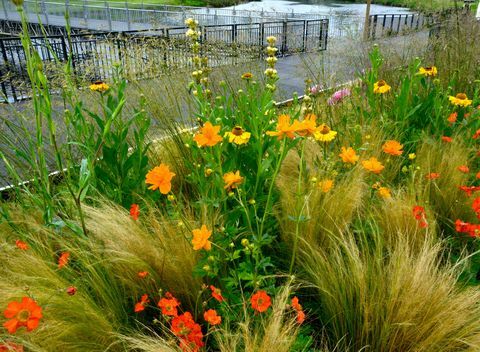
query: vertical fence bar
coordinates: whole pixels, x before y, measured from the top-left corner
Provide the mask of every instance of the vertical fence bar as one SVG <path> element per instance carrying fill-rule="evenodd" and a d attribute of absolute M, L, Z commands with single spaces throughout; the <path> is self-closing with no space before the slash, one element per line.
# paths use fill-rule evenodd
<path fill-rule="evenodd" d="M 287 49 L 288 51 L 287 42 L 287 37 L 288 23 L 285 19 L 282 23 L 282 42 L 281 51 L 283 56 L 285 56 Z"/>
<path fill-rule="evenodd" d="M 373 40 L 376 38 L 377 27 L 378 21 L 378 15 L 374 15 L 373 17 L 372 34 L 371 36 Z"/>
<path fill-rule="evenodd" d="M 10 87 L 12 92 L 12 96 L 14 101 L 18 101 L 18 97 L 17 97 L 13 81 L 12 82 L 11 71 L 9 68 L 9 63 L 8 56 L 6 51 L 6 47 L 4 41 L 5 40 L 0 40 L 0 49 L 2 52 L 2 54 L 4 61 L 5 66 L 9 76 Z"/>
<path fill-rule="evenodd" d="M 308 29 L 307 20 L 304 20 L 303 23 L 303 34 L 302 52 L 306 52 L 306 42 L 308 31 Z"/>

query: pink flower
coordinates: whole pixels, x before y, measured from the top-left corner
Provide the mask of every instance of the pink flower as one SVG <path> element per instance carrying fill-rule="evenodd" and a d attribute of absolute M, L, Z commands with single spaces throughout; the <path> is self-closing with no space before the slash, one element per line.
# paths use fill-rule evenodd
<path fill-rule="evenodd" d="M 349 88 L 345 88 L 335 92 L 328 100 L 328 105 L 332 106 L 336 104 L 341 102 L 344 98 L 349 96 L 351 95 L 351 91 Z"/>

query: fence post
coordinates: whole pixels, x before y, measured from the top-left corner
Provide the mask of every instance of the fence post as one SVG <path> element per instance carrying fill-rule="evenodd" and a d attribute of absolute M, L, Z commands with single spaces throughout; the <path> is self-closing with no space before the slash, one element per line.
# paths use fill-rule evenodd
<path fill-rule="evenodd" d="M 374 40 L 376 37 L 377 27 L 378 19 L 378 15 L 374 15 L 373 18 L 373 22 L 371 38 Z"/>
<path fill-rule="evenodd" d="M 302 52 L 306 52 L 306 40 L 308 32 L 308 29 L 307 20 L 304 20 L 303 29 L 303 37 Z"/>
<path fill-rule="evenodd" d="M 128 1 L 126 0 L 125 2 L 125 6 L 127 18 L 127 22 L 128 30 L 130 31 L 132 29 L 130 13 L 128 5 Z"/>
<path fill-rule="evenodd" d="M 283 21 L 282 30 L 283 28 L 282 35 L 282 41 L 281 52 L 284 57 L 288 49 L 287 44 L 287 36 L 288 24 L 287 20 L 285 20 Z"/>
<path fill-rule="evenodd" d="M 264 22 L 260 22 L 259 25 L 259 45 L 260 51 L 259 49 L 260 54 L 260 58 L 264 57 L 263 56 L 263 47 L 265 31 L 265 27 Z"/>
<path fill-rule="evenodd" d="M 111 10 L 110 12 L 109 2 L 106 0 L 105 1 L 105 7 L 106 15 L 108 23 L 108 26 L 110 31 L 113 31 L 112 25 Z"/>

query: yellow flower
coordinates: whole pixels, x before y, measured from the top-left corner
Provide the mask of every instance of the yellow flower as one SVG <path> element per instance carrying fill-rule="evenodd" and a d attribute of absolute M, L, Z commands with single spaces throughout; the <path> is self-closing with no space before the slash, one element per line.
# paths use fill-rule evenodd
<path fill-rule="evenodd" d="M 384 187 L 380 187 L 379 186 L 378 191 L 379 196 L 385 199 L 387 199 L 391 198 L 391 192 L 388 188 Z"/>
<path fill-rule="evenodd" d="M 146 184 L 152 185 L 148 188 L 154 191 L 159 188 L 160 193 L 164 194 L 168 194 L 171 189 L 171 181 L 175 175 L 175 173 L 171 172 L 168 165 L 162 163 L 158 166 L 149 171 L 146 175 Z"/>
<path fill-rule="evenodd" d="M 251 133 L 249 132 L 244 131 L 241 126 L 236 126 L 229 132 L 225 133 L 224 137 L 228 138 L 228 139 L 230 143 L 234 143 L 238 145 L 246 144 L 249 140 L 251 136 Z"/>
<path fill-rule="evenodd" d="M 359 160 L 359 156 L 358 156 L 353 148 L 349 147 L 348 148 L 342 147 L 341 150 L 341 154 L 339 154 L 339 155 L 344 163 L 349 163 L 354 164 Z"/>
<path fill-rule="evenodd" d="M 384 167 L 378 160 L 377 158 L 373 157 L 370 158 L 370 159 L 362 161 L 362 164 L 365 169 L 375 174 L 380 174 Z"/>
<path fill-rule="evenodd" d="M 450 102 L 454 105 L 458 106 L 467 107 L 472 104 L 472 100 L 469 100 L 466 94 L 464 93 L 459 93 L 454 97 L 455 96 L 450 96 L 449 99 Z"/>
<path fill-rule="evenodd" d="M 292 127 L 299 136 L 313 136 L 317 130 L 316 122 L 316 118 L 317 118 L 315 114 L 307 114 L 301 122 L 297 120 L 295 120 L 292 126 Z"/>
<path fill-rule="evenodd" d="M 215 126 L 208 122 L 201 128 L 201 132 L 196 134 L 193 139 L 196 141 L 198 146 L 201 147 L 207 146 L 212 147 L 218 143 L 222 141 L 222 137 L 218 133 L 220 130 L 220 126 Z"/>
<path fill-rule="evenodd" d="M 98 92 L 103 93 L 109 90 L 111 88 L 105 82 L 99 81 L 97 81 L 95 82 L 88 87 L 91 89 L 89 90 Z"/>
<path fill-rule="evenodd" d="M 225 184 L 224 189 L 229 190 L 231 190 L 237 187 L 237 185 L 241 184 L 243 181 L 243 177 L 240 176 L 240 171 L 236 171 L 235 173 L 233 172 L 229 172 L 224 175 L 223 178 Z"/>
<path fill-rule="evenodd" d="M 206 225 L 201 225 L 203 226 L 199 229 L 195 229 L 192 231 L 193 237 L 192 241 L 193 249 L 197 251 L 197 250 L 204 249 L 208 251 L 211 249 L 211 243 L 208 239 L 211 237 L 212 231 L 207 229 Z"/>
<path fill-rule="evenodd" d="M 414 153 L 410 153 L 408 156 L 408 157 L 410 160 L 414 160 L 416 158 L 416 154 Z"/>
<path fill-rule="evenodd" d="M 267 131 L 266 134 L 270 136 L 276 136 L 280 140 L 284 138 L 285 136 L 291 139 L 295 137 L 294 133 L 295 131 L 294 127 L 290 123 L 290 116 L 288 115 L 283 114 L 278 117 L 277 131 Z"/>
<path fill-rule="evenodd" d="M 426 77 L 431 76 L 431 77 L 435 77 L 436 76 L 438 72 L 436 67 L 434 66 L 430 66 L 426 67 L 420 67 L 418 74 L 422 75 Z"/>
<path fill-rule="evenodd" d="M 337 132 L 330 129 L 326 124 L 323 124 L 318 127 L 316 132 L 315 132 L 314 136 L 317 141 L 326 142 L 331 142 L 336 137 L 337 133 Z"/>
<path fill-rule="evenodd" d="M 384 94 L 390 91 L 391 89 L 391 88 L 384 80 L 380 80 L 375 83 L 374 84 L 374 93 L 377 94 Z"/>
<path fill-rule="evenodd" d="M 244 73 L 241 77 L 241 78 L 245 80 L 249 80 L 253 78 L 253 74 L 249 72 Z"/>
<path fill-rule="evenodd" d="M 334 181 L 330 179 L 325 179 L 327 180 L 320 181 L 318 184 L 319 189 L 324 193 L 328 193 L 333 187 L 334 185 Z"/>

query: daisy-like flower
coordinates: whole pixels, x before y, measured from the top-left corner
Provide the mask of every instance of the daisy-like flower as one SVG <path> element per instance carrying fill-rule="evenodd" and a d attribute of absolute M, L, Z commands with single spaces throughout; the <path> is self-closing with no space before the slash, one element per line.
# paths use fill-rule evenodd
<path fill-rule="evenodd" d="M 197 251 L 197 250 L 204 249 L 208 251 L 211 250 L 211 243 L 209 240 L 212 234 L 212 231 L 207 229 L 206 225 L 202 225 L 200 229 L 196 229 L 192 230 L 193 237 L 192 241 L 193 249 Z"/>
<path fill-rule="evenodd" d="M 171 172 L 168 165 L 162 163 L 158 166 L 148 172 L 146 176 L 146 184 L 152 185 L 148 189 L 155 191 L 157 189 L 159 189 L 160 193 L 164 194 L 168 194 L 171 190 L 172 184 L 171 186 L 171 181 L 175 175 L 175 173 Z"/>
<path fill-rule="evenodd" d="M 320 181 L 318 184 L 319 189 L 324 193 L 328 193 L 334 186 L 334 181 L 330 179 L 325 179 L 327 180 Z"/>
<path fill-rule="evenodd" d="M 317 129 L 316 121 L 317 117 L 315 114 L 307 114 L 302 121 L 295 120 L 292 127 L 298 135 L 303 137 L 306 136 L 313 136 L 315 133 Z"/>
<path fill-rule="evenodd" d="M 382 147 L 383 151 L 387 154 L 394 156 L 397 156 L 402 155 L 403 151 L 402 149 L 403 147 L 404 146 L 397 141 L 395 140 L 387 140 Z"/>
<path fill-rule="evenodd" d="M 148 297 L 148 294 L 143 294 L 140 300 L 140 301 L 135 304 L 134 311 L 136 313 L 138 313 L 146 309 L 145 308 L 145 307 L 150 301 Z"/>
<path fill-rule="evenodd" d="M 218 301 L 220 302 L 225 301 L 225 299 L 222 295 L 221 290 L 212 285 L 210 285 L 210 289 L 212 292 L 212 297 Z"/>
<path fill-rule="evenodd" d="M 420 67 L 418 74 L 427 77 L 435 77 L 438 73 L 438 71 L 436 67 L 434 66 L 428 66 L 426 67 Z"/>
<path fill-rule="evenodd" d="M 324 142 L 330 142 L 336 138 L 337 132 L 330 129 L 326 124 L 323 124 L 318 127 L 316 132 L 315 132 L 314 136 L 317 141 Z"/>
<path fill-rule="evenodd" d="M 253 74 L 249 72 L 244 73 L 241 77 L 242 79 L 247 80 L 247 81 L 252 79 L 253 78 Z"/>
<path fill-rule="evenodd" d="M 89 86 L 90 90 L 93 91 L 103 93 L 109 90 L 110 89 L 109 85 L 102 81 L 96 81 Z"/>
<path fill-rule="evenodd" d="M 161 298 L 157 305 L 161 310 L 163 315 L 176 317 L 178 315 L 178 311 L 177 308 L 180 304 L 180 303 L 175 297 L 174 298 L 170 292 L 167 292 L 163 298 Z"/>
<path fill-rule="evenodd" d="M 223 179 L 225 184 L 224 189 L 229 190 L 229 191 L 235 188 L 243 182 L 243 177 L 240 176 L 240 171 L 236 171 L 235 173 L 233 172 L 229 172 L 223 175 Z"/>
<path fill-rule="evenodd" d="M 42 312 L 42 308 L 38 305 L 36 301 L 28 297 L 23 297 L 21 301 L 19 302 L 16 301 L 10 302 L 4 312 L 5 318 L 10 319 L 3 324 L 3 325 L 7 330 L 10 334 L 14 334 L 20 327 L 26 327 L 27 331 L 31 331 L 37 328 L 39 324 L 40 319 L 43 317 Z"/>
<path fill-rule="evenodd" d="M 262 313 L 266 311 L 271 305 L 271 299 L 269 295 L 264 290 L 260 290 L 255 293 L 252 296 L 250 300 L 252 308 L 258 312 Z"/>
<path fill-rule="evenodd" d="M 459 171 L 463 173 L 469 173 L 470 171 L 469 167 L 466 165 L 460 165 L 458 168 Z"/>
<path fill-rule="evenodd" d="M 385 199 L 388 199 L 392 197 L 391 194 L 391 190 L 386 187 L 380 187 L 379 186 L 378 191 L 379 196 Z"/>
<path fill-rule="evenodd" d="M 374 157 L 371 157 L 370 159 L 362 161 L 362 164 L 365 169 L 375 174 L 380 174 L 383 169 L 385 168 L 379 160 L 378 162 L 378 159 Z"/>
<path fill-rule="evenodd" d="M 204 313 L 204 317 L 205 321 L 209 323 L 211 325 L 218 325 L 221 323 L 222 319 L 217 313 L 216 310 L 212 309 L 210 309 L 205 312 Z"/>
<path fill-rule="evenodd" d="M 290 122 L 291 117 L 288 115 L 283 114 L 278 117 L 278 121 L 276 131 L 267 131 L 266 134 L 270 136 L 275 136 L 280 140 L 286 137 L 292 139 L 295 137 L 295 133 L 294 135 L 295 129 L 294 127 Z"/>
<path fill-rule="evenodd" d="M 199 147 L 206 147 L 204 146 L 212 147 L 222 141 L 222 137 L 218 134 L 221 127 L 212 125 L 210 122 L 206 122 L 201 129 L 199 134 L 198 132 L 193 138 Z"/>
<path fill-rule="evenodd" d="M 391 90 L 391 86 L 388 85 L 385 80 L 380 80 L 374 83 L 374 88 L 373 92 L 376 94 L 384 94 L 390 91 Z"/>
<path fill-rule="evenodd" d="M 472 100 L 469 100 L 466 94 L 464 93 L 459 93 L 455 95 L 457 96 L 450 96 L 449 99 L 450 103 L 456 106 L 467 107 L 471 105 L 472 104 Z"/>
<path fill-rule="evenodd" d="M 224 137 L 228 139 L 229 143 L 233 143 L 239 145 L 247 144 L 251 136 L 251 132 L 246 132 L 243 128 L 239 126 L 235 126 L 230 132 L 225 133 Z"/>
<path fill-rule="evenodd" d="M 339 155 L 343 162 L 346 163 L 354 164 L 359 160 L 359 156 L 356 153 L 354 149 L 350 147 L 346 148 L 347 147 L 343 147 L 341 148 L 341 152 Z"/>
<path fill-rule="evenodd" d="M 448 117 L 447 120 L 447 121 L 452 124 L 456 122 L 458 117 L 458 113 L 456 112 L 451 113 Z"/>

